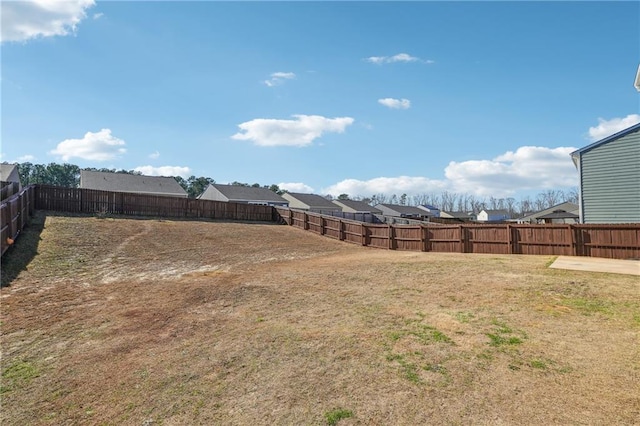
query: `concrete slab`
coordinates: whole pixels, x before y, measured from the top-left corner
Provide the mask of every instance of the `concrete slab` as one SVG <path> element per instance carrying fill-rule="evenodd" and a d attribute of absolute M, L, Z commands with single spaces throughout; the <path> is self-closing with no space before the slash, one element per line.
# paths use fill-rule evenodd
<path fill-rule="evenodd" d="M 640 260 L 625 260 L 585 257 L 563 256 L 559 256 L 550 267 L 556 269 L 578 270 L 582 271 L 601 272 L 636 275 L 640 277 Z"/>

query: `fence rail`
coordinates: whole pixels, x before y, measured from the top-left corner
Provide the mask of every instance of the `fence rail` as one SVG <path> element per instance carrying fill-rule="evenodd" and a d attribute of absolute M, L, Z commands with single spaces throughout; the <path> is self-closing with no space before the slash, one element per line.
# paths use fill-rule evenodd
<path fill-rule="evenodd" d="M 400 225 L 374 224 L 350 221 L 335 217 L 277 207 L 276 210 L 281 220 L 290 225 L 324 236 L 365 246 L 397 250 L 472 253 L 586 256 L 622 259 L 640 259 L 640 224 L 510 224 Z"/>
<path fill-rule="evenodd" d="M 27 224 L 33 212 L 35 203 L 34 200 L 35 190 L 35 186 L 30 186 L 23 189 L 19 192 L 2 201 L 0 205 L 0 247 L 2 256 L 6 252 L 11 245 L 12 241 L 16 239 L 22 230 Z"/>
<path fill-rule="evenodd" d="M 202 218 L 247 221 L 265 221 L 272 222 L 278 219 L 272 207 L 239 203 L 231 203 L 216 201 L 120 192 L 115 192 L 76 188 L 70 188 L 45 185 L 37 185 L 35 192 L 35 208 L 41 210 L 47 210 L 74 213 L 105 214 L 118 214 L 138 216 L 168 217 L 177 218 Z"/>

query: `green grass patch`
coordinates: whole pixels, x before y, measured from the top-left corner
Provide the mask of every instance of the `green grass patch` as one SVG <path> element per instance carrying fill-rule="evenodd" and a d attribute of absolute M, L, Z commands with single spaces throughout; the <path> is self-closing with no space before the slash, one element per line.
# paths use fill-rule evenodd
<path fill-rule="evenodd" d="M 529 362 L 529 364 L 532 368 L 545 370 L 548 368 L 547 364 L 544 360 L 534 359 Z"/>
<path fill-rule="evenodd" d="M 324 416 L 326 421 L 329 426 L 333 426 L 337 424 L 340 420 L 353 417 L 353 411 L 346 409 L 338 408 L 325 413 Z"/>
<path fill-rule="evenodd" d="M 595 299 L 579 298 L 567 298 L 563 300 L 563 304 L 567 306 L 577 310 L 586 315 L 591 315 L 597 313 L 601 314 L 610 315 L 613 313 L 613 303 L 607 301 Z"/>
<path fill-rule="evenodd" d="M 3 382 L 1 387 L 0 385 L 0 394 L 3 394 L 27 385 L 32 380 L 40 375 L 38 368 L 33 363 L 21 360 L 22 361 L 17 361 L 7 367 L 2 373 Z"/>
<path fill-rule="evenodd" d="M 516 332 L 509 326 L 505 323 L 497 320 L 493 320 L 492 323 L 495 327 L 493 333 L 484 333 L 490 340 L 489 344 L 494 347 L 513 346 L 523 343 L 525 337 L 525 334 L 521 332 L 517 332 L 518 336 L 514 335 Z"/>

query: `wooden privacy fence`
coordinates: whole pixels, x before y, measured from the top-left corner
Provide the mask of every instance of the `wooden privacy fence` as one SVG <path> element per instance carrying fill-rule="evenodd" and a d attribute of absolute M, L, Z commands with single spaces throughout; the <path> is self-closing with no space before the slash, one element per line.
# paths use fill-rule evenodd
<path fill-rule="evenodd" d="M 3 255 L 10 246 L 10 240 L 15 240 L 24 227 L 26 226 L 34 210 L 34 204 L 35 186 L 30 186 L 23 189 L 18 193 L 2 201 L 0 205 L 0 217 L 1 237 L 0 248 Z"/>
<path fill-rule="evenodd" d="M 553 255 L 587 256 L 622 259 L 640 258 L 640 224 L 466 224 L 444 225 L 396 225 L 361 223 L 303 211 L 280 208 L 275 208 L 282 221 L 293 226 L 332 238 L 366 246 L 398 250 L 470 253 Z"/>
<path fill-rule="evenodd" d="M 12 196 L 20 191 L 20 184 L 16 182 L 6 182 L 2 181 L 4 182 L 0 182 L 0 201 L 3 201 L 8 198 Z"/>
<path fill-rule="evenodd" d="M 278 219 L 271 206 L 256 205 L 174 197 L 94 190 L 89 189 L 60 187 L 44 185 L 37 185 L 35 189 L 35 209 L 74 213 L 107 214 L 180 218 L 201 218 L 248 221 L 274 221 Z"/>

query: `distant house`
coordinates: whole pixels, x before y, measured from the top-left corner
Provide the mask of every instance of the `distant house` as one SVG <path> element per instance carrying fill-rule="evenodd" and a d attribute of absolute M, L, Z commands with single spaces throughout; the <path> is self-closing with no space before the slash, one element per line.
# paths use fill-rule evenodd
<path fill-rule="evenodd" d="M 438 208 L 430 205 L 424 204 L 416 206 L 420 209 L 422 209 L 428 212 L 434 217 L 440 217 L 441 210 Z"/>
<path fill-rule="evenodd" d="M 572 219 L 572 215 L 578 215 L 579 207 L 576 203 L 564 202 L 549 208 L 532 213 L 516 219 L 514 221 L 518 223 L 538 223 L 545 222 L 544 218 L 540 217 L 553 213 L 558 210 L 561 210 L 567 213 L 571 213 L 565 218 L 561 218 L 557 217 L 553 218 L 551 223 L 575 223 L 576 221 Z"/>
<path fill-rule="evenodd" d="M 276 193 L 268 189 L 260 187 L 251 187 L 232 185 L 210 184 L 202 194 L 198 197 L 199 199 L 250 204 L 276 206 L 288 206 L 289 202 Z"/>
<path fill-rule="evenodd" d="M 382 215 L 388 216 L 412 219 L 419 220 L 423 220 L 427 219 L 433 215 L 424 210 L 417 207 L 411 206 L 391 204 L 386 204 L 382 203 L 375 206 L 375 207 L 382 211 Z"/>
<path fill-rule="evenodd" d="M 378 214 L 382 214 L 382 211 L 366 203 L 361 201 L 349 200 L 333 200 L 333 203 L 342 209 L 343 212 L 348 213 L 361 213 Z"/>
<path fill-rule="evenodd" d="M 23 189 L 22 188 L 17 164 L 0 164 L 0 183 L 1 181 L 4 187 L 4 183 L 18 183 L 19 190 Z"/>
<path fill-rule="evenodd" d="M 187 198 L 187 193 L 178 183 L 173 177 L 164 177 L 136 175 L 125 173 L 99 172 L 82 170 L 80 174 L 80 188 L 108 191 L 134 193 L 149 195 L 179 197 Z"/>
<path fill-rule="evenodd" d="M 579 219 L 579 215 L 559 209 L 552 212 L 538 217 L 539 223 L 576 223 Z"/>
<path fill-rule="evenodd" d="M 461 211 L 457 211 L 451 212 L 441 211 L 439 217 L 443 219 L 451 219 L 452 221 L 465 222 L 471 222 L 476 220 L 476 216 L 473 212 Z"/>
<path fill-rule="evenodd" d="M 640 223 L 640 123 L 571 153 L 571 157 L 579 173 L 579 197 L 580 223 Z"/>
<path fill-rule="evenodd" d="M 288 192 L 283 194 L 282 197 L 289 202 L 289 207 L 292 208 L 306 210 L 313 212 L 321 212 L 342 211 L 340 207 L 323 197 L 315 194 L 297 193 Z"/>
<path fill-rule="evenodd" d="M 510 214 L 505 210 L 482 210 L 477 216 L 476 220 L 480 222 L 496 222 L 505 221 L 510 218 Z"/>

